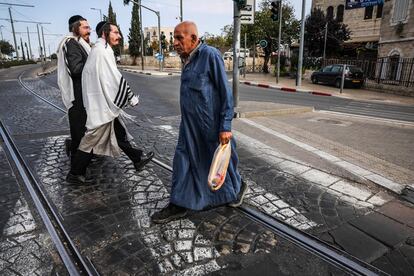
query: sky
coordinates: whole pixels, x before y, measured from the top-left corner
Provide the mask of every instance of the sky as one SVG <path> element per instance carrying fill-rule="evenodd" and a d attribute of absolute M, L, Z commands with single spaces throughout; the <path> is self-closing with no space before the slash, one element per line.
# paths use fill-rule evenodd
<path fill-rule="evenodd" d="M 89 23 L 93 30 L 100 19 L 99 11 L 90 9 L 92 8 L 101 9 L 102 13 L 106 15 L 108 10 L 109 0 L 2 0 L 1 3 L 8 3 L 32 5 L 36 7 L 23 7 L 15 6 L 11 8 L 12 15 L 14 20 L 21 20 L 47 22 L 52 23 L 43 25 L 44 28 L 45 42 L 47 54 L 54 52 L 63 35 L 68 32 L 67 22 L 70 16 L 79 14 L 88 19 Z M 233 0 L 182 0 L 183 4 L 183 16 L 184 20 L 192 20 L 198 25 L 200 36 L 206 32 L 219 35 L 223 26 L 233 23 Z M 180 0 L 142 0 L 142 4 L 160 12 L 161 16 L 161 27 L 172 27 L 179 23 L 180 5 Z M 130 25 L 132 5 L 124 6 L 123 0 L 111 0 L 114 12 L 117 14 L 117 20 L 123 33 L 127 40 Z M 38 39 L 36 31 L 36 24 L 15 22 L 15 32 L 24 32 L 24 34 L 17 34 L 16 37 L 19 45 L 21 36 L 23 43 L 28 41 L 26 31 L 29 26 L 29 34 L 33 53 L 38 57 Z M 153 13 L 143 9 L 142 27 L 157 26 L 157 16 Z M 8 41 L 13 45 L 13 41 L 10 22 L 4 20 L 0 20 L 1 29 L 4 39 Z M 301 14 L 302 0 L 283 0 L 289 2 L 295 8 L 295 16 L 299 19 Z M 0 19 L 9 19 L 8 6 L 0 5 Z M 306 0 L 306 14 L 310 13 L 311 0 Z M 93 42 L 96 38 L 94 32 L 91 37 Z M 256 0 L 256 6 L 261 0 Z"/>

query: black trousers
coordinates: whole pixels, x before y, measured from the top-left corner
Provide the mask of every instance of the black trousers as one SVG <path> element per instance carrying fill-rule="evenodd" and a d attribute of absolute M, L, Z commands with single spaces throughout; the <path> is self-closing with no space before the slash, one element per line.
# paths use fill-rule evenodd
<path fill-rule="evenodd" d="M 75 101 L 72 103 L 74 104 L 68 111 L 69 124 L 70 128 L 71 142 L 70 150 L 71 152 L 71 156 L 75 154 L 79 146 L 81 140 L 85 133 L 86 130 L 85 123 L 86 125 L 87 115 L 85 108 L 84 108 L 82 103 L 78 103 Z"/>
<path fill-rule="evenodd" d="M 143 151 L 139 149 L 133 148 L 127 139 L 126 131 L 117 118 L 114 123 L 114 130 L 118 145 L 124 153 L 128 156 L 130 160 L 134 163 L 141 161 L 141 157 L 143 153 Z M 77 150 L 75 154 L 71 160 L 71 168 L 70 173 L 76 175 L 85 175 L 87 167 L 92 159 L 93 153 L 94 152 L 88 153 L 79 150 Z"/>

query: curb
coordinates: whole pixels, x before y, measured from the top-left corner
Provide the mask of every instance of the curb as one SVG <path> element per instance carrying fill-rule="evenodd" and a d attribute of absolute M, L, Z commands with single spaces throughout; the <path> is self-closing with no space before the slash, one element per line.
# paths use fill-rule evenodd
<path fill-rule="evenodd" d="M 161 72 L 153 73 L 150 71 L 145 71 L 129 69 L 120 68 L 120 70 L 132 73 L 137 73 L 145 75 L 163 76 L 169 75 L 167 76 L 170 76 L 174 74 L 171 72 Z"/>
<path fill-rule="evenodd" d="M 310 94 L 320 96 L 332 96 L 332 94 L 318 91 L 307 90 L 303 89 L 298 89 L 289 87 L 285 87 L 273 85 L 259 83 L 247 81 L 240 81 L 240 83 L 247 85 L 261 87 L 261 88 L 265 88 L 279 90 L 286 92 L 297 92 Z"/>
<path fill-rule="evenodd" d="M 43 76 L 48 75 L 52 73 L 57 70 L 57 67 L 56 67 L 52 69 L 51 70 L 39 73 L 37 73 L 37 76 Z"/>

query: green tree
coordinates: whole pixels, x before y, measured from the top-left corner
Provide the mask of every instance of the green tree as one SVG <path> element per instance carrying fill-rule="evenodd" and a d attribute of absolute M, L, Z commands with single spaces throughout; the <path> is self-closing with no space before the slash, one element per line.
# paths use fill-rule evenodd
<path fill-rule="evenodd" d="M 0 49 L 2 54 L 7 55 L 11 55 L 14 51 L 15 53 L 15 50 L 11 44 L 7 41 L 3 40 L 0 40 Z"/>
<path fill-rule="evenodd" d="M 123 36 L 120 28 L 118 24 L 117 23 L 116 17 L 116 13 L 114 12 L 110 0 L 108 10 L 108 15 L 109 16 L 105 17 L 105 21 L 109 22 L 117 26 L 121 36 L 121 39 L 119 45 L 114 47 L 113 48 L 115 55 L 116 56 L 120 56 L 121 52 L 121 49 L 123 49 L 124 43 Z"/>
<path fill-rule="evenodd" d="M 136 65 L 136 60 L 137 58 L 140 54 L 142 49 L 141 48 L 141 39 L 140 26 L 139 9 L 138 5 L 134 2 L 132 10 L 131 22 L 131 26 L 129 30 L 129 45 L 128 50 L 129 48 L 129 54 L 133 59 L 133 65 Z"/>
<path fill-rule="evenodd" d="M 319 57 L 323 56 L 323 52 L 325 35 L 325 27 L 327 22 L 328 24 L 326 55 L 329 56 L 337 56 L 341 53 L 343 49 L 343 45 L 344 41 L 349 40 L 351 33 L 347 25 L 337 21 L 336 19 L 327 19 L 323 11 L 319 9 L 314 9 L 310 15 L 306 17 L 305 26 L 305 46 L 307 50 L 309 56 L 314 57 Z"/>
<path fill-rule="evenodd" d="M 259 5 L 259 9 L 255 13 L 255 20 L 254 24 L 241 26 L 241 37 L 243 38 L 245 32 L 247 35 L 247 44 L 248 48 L 253 48 L 261 40 L 265 40 L 268 42 L 268 46 L 264 50 L 265 55 L 264 58 L 263 72 L 268 73 L 269 69 L 268 63 L 270 59 L 272 51 L 278 50 L 278 39 L 279 21 L 273 21 L 271 18 L 271 0 L 263 0 Z M 283 3 L 282 12 L 282 25 L 281 44 L 287 44 L 290 46 L 294 40 L 298 39 L 299 35 L 300 23 L 294 16 L 294 8 L 290 5 L 286 3 Z"/>

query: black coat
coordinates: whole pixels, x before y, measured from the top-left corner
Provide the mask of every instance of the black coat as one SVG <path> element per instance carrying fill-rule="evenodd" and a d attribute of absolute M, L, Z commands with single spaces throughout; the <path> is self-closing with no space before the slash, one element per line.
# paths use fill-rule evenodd
<path fill-rule="evenodd" d="M 70 39 L 66 44 L 66 57 L 67 63 L 71 76 L 73 82 L 74 94 L 75 99 L 72 105 L 76 108 L 79 107 L 83 108 L 82 89 L 82 80 L 81 80 L 83 68 L 86 62 L 88 55 L 86 51 L 82 47 L 75 39 Z"/>

